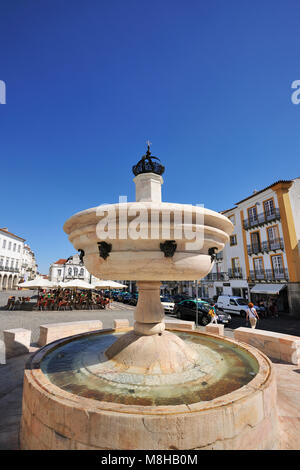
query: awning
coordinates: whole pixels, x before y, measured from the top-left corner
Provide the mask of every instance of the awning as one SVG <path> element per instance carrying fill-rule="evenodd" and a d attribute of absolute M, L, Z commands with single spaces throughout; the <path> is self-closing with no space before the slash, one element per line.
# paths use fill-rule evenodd
<path fill-rule="evenodd" d="M 279 294 L 279 293 L 282 289 L 286 287 L 286 284 L 256 284 L 251 290 L 250 292 L 256 294 L 267 294 L 274 295 Z"/>

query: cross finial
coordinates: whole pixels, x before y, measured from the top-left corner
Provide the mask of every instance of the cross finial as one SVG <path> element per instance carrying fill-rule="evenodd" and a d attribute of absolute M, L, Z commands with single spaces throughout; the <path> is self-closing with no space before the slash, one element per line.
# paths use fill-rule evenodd
<path fill-rule="evenodd" d="M 148 139 L 146 143 L 148 147 L 148 150 L 150 150 L 150 145 L 152 145 L 152 144 Z"/>

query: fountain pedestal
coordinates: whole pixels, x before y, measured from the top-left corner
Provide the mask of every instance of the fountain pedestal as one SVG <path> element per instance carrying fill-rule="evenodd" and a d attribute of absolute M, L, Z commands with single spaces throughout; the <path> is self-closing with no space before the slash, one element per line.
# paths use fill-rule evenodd
<path fill-rule="evenodd" d="M 162 333 L 165 329 L 165 325 L 163 321 L 164 317 L 164 310 L 160 298 L 160 282 L 150 281 L 141 281 L 137 283 L 139 290 L 139 297 L 137 306 L 134 315 L 135 322 L 134 327 L 135 332 L 142 335 L 150 335 Z"/>

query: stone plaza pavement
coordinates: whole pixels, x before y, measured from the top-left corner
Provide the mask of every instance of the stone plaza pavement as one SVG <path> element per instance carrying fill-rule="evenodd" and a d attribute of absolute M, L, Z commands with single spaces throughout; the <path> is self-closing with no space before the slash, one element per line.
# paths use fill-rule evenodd
<path fill-rule="evenodd" d="M 9 359 L 5 365 L 0 365 L 0 450 L 19 450 L 19 428 L 21 415 L 23 379 L 25 364 L 32 354 L 28 354 Z M 49 311 L 41 312 L 37 311 L 29 312 L 15 311 L 9 312 L 0 310 L 0 339 L 2 339 L 2 330 L 12 328 L 27 328 L 32 330 L 32 343 L 36 343 L 39 333 L 40 324 L 90 319 L 100 319 L 103 323 L 103 328 L 111 328 L 115 318 L 127 318 L 131 326 L 133 323 L 133 308 L 113 302 L 112 309 L 88 311 L 65 311 L 53 312 Z M 280 450 L 300 450 L 300 366 L 273 362 L 277 377 L 278 394 L 277 401 L 281 435 L 280 444 Z M 225 328 L 225 336 L 233 338 L 233 332 L 231 328 Z M 201 326 L 199 330 L 205 330 Z"/>

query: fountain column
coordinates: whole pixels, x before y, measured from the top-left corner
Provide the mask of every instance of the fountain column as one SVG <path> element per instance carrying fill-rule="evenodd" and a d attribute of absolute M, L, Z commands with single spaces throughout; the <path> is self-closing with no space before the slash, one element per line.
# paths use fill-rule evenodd
<path fill-rule="evenodd" d="M 165 329 L 165 325 L 163 321 L 164 317 L 164 311 L 160 299 L 160 288 L 161 282 L 149 281 L 141 281 L 137 283 L 139 290 L 139 297 L 134 316 L 135 320 L 134 329 L 136 333 L 143 335 L 148 335 L 159 334 Z M 136 176 L 133 180 L 136 186 L 136 202 L 154 202 L 161 203 L 162 201 L 161 187 L 163 183 L 163 177 L 154 173 L 143 173 Z"/>
<path fill-rule="evenodd" d="M 165 323 L 163 322 L 164 316 L 164 310 L 160 300 L 160 282 L 150 281 L 138 281 L 139 295 L 138 303 L 135 310 L 134 317 L 135 320 L 134 329 L 138 334 L 149 335 L 158 334 L 165 330 Z"/>

